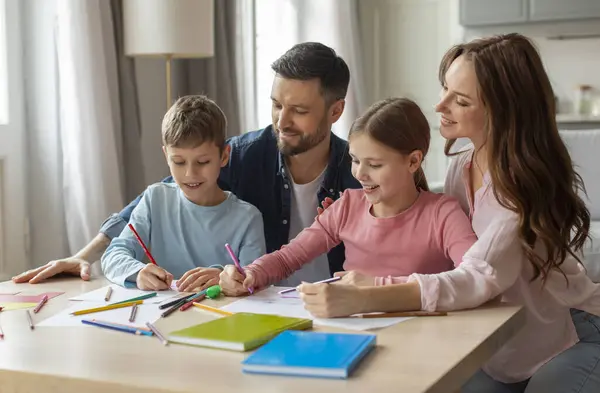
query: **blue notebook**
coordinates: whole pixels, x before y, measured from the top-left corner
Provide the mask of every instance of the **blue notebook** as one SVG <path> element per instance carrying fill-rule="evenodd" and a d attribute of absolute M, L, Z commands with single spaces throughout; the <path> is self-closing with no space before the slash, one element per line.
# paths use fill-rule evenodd
<path fill-rule="evenodd" d="M 291 331 L 284 331 L 259 349 L 242 362 L 242 371 L 248 373 L 288 375 L 344 379 L 348 377 L 358 364 L 370 351 L 376 345 L 376 335 Z"/>

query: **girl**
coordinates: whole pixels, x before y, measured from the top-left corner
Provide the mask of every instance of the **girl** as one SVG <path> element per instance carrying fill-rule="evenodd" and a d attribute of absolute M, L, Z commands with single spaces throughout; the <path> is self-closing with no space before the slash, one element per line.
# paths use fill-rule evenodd
<path fill-rule="evenodd" d="M 449 270 L 461 261 L 463 254 L 476 240 L 467 217 L 455 199 L 429 192 L 421 165 L 430 143 L 430 126 L 417 104 L 407 99 L 393 98 L 376 103 L 361 117 L 355 121 L 350 132 L 349 142 L 353 176 L 362 184 L 362 189 L 347 190 L 336 203 L 316 218 L 313 224 L 280 250 L 262 257 L 245 268 L 246 279 L 232 266 L 227 267 L 221 276 L 220 284 L 226 294 L 235 296 L 247 293 L 249 287 L 261 287 L 284 279 L 318 256 L 344 241 L 346 253 L 344 268 L 361 274 L 347 277 L 346 281 L 355 279 L 366 285 L 382 285 L 394 283 L 414 272 L 429 274 Z"/>
<path fill-rule="evenodd" d="M 457 310 L 476 307 L 499 295 L 506 301 L 523 305 L 527 313 L 525 326 L 483 366 L 463 388 L 463 392 L 588 393 L 600 391 L 600 287 L 586 276 L 578 257 L 589 231 L 590 215 L 578 193 L 583 190 L 583 184 L 559 135 L 555 119 L 555 105 L 552 88 L 538 53 L 530 41 L 517 33 L 473 41 L 450 48 L 440 64 L 441 99 L 436 108 L 441 115 L 441 133 L 447 139 L 446 154 L 457 138 L 468 138 L 473 142 L 459 153 L 450 167 L 444 190 L 459 200 L 464 209 L 470 213 L 473 227 L 479 239 L 465 255 L 461 264 L 452 271 L 435 274 L 411 274 L 407 283 L 380 288 L 363 288 L 346 285 L 301 285 L 300 290 L 309 310 L 343 309 L 347 315 L 355 312 L 363 296 L 378 298 L 380 311 L 421 309 L 428 310 Z"/>

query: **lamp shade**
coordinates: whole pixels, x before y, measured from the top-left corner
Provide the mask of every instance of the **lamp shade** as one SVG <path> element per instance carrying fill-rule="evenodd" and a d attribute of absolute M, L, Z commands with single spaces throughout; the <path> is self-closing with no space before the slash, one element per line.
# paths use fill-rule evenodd
<path fill-rule="evenodd" d="M 214 53 L 214 0 L 123 0 L 124 42 L 125 54 L 129 56 L 169 56 L 175 58 L 191 58 L 212 57 Z"/>

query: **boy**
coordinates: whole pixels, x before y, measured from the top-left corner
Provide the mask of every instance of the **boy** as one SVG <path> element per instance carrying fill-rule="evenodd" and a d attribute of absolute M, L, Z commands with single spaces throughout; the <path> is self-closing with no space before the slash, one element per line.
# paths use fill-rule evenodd
<path fill-rule="evenodd" d="M 220 108 L 206 96 L 183 96 L 175 102 L 163 119 L 162 128 L 163 151 L 175 183 L 155 183 L 145 191 L 139 205 L 133 210 L 130 222 L 151 251 L 158 265 L 142 263 L 145 253 L 131 229 L 127 227 L 111 243 L 101 260 L 103 273 L 111 281 L 117 284 L 136 283 L 138 288 L 145 290 L 161 290 L 169 288 L 174 277 L 179 279 L 177 289 L 181 291 L 197 291 L 218 283 L 222 265 L 232 263 L 224 244 L 229 243 L 243 266 L 250 263 L 265 253 L 265 242 L 262 215 L 254 206 L 238 199 L 234 194 L 221 190 L 217 183 L 221 167 L 227 165 L 230 147 L 225 145 L 226 119 Z"/>

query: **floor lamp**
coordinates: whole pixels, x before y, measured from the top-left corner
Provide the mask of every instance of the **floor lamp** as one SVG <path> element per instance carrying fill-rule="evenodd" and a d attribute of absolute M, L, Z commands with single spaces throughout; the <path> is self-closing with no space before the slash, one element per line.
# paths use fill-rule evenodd
<path fill-rule="evenodd" d="M 171 63 L 173 59 L 182 58 L 205 58 L 214 56 L 214 0 L 123 0 L 124 42 L 125 55 L 136 57 L 160 57 L 165 59 L 166 93 L 167 111 L 172 103 Z"/>

